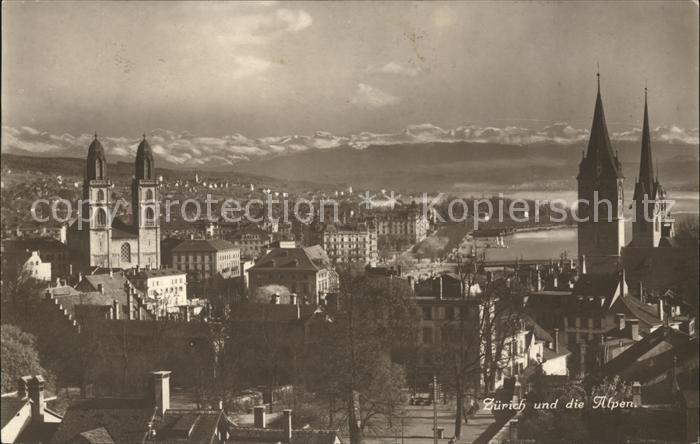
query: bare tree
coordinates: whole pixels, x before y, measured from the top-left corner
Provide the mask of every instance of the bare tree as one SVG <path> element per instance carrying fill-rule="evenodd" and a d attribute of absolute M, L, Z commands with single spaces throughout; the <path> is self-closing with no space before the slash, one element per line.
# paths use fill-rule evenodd
<path fill-rule="evenodd" d="M 416 342 L 417 310 L 407 282 L 399 279 L 375 279 L 345 273 L 341 277 L 341 307 L 333 316 L 333 322 L 326 324 L 320 339 L 308 348 L 307 368 L 321 383 L 312 388 L 325 391 L 332 400 L 328 404 L 340 406 L 339 414 L 346 423 L 351 443 L 360 444 L 366 431 L 391 427 L 394 418 L 400 415 L 403 403 L 402 390 L 405 385 L 405 374 L 403 367 L 391 361 L 391 351 Z"/>
<path fill-rule="evenodd" d="M 465 404 L 468 390 L 472 389 L 474 397 L 479 397 L 483 385 L 486 390 L 493 390 L 497 373 L 508 365 L 510 355 L 504 346 L 517 327 L 518 309 L 517 300 L 521 297 L 524 290 L 515 279 L 502 279 L 492 280 L 483 274 L 483 257 L 464 262 L 459 258 L 457 272 L 461 283 L 462 293 L 455 320 L 443 326 L 443 341 L 437 346 L 435 363 L 444 387 L 453 392 L 456 400 L 455 413 L 455 437 L 460 438 L 463 421 L 469 420 Z M 480 294 L 472 294 L 477 282 L 485 285 Z"/>

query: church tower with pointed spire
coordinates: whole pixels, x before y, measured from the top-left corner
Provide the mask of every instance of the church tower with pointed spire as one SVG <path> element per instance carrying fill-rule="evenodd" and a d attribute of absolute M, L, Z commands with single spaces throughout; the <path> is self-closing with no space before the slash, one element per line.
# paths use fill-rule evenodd
<path fill-rule="evenodd" d="M 639 175 L 635 184 L 632 208 L 633 208 L 634 218 L 632 225 L 633 238 L 629 246 L 637 248 L 657 248 L 662 237 L 673 237 L 673 223 L 668 219 L 665 201 L 666 197 L 664 190 L 653 171 L 653 166 L 648 109 L 647 91 L 645 87 L 645 97 Z"/>
<path fill-rule="evenodd" d="M 578 242 L 579 268 L 585 264 L 587 274 L 598 275 L 609 275 L 619 271 L 621 250 L 624 245 L 624 225 L 623 206 L 624 202 L 623 183 L 624 178 L 619 161 L 611 146 L 605 119 L 600 88 L 600 76 L 598 73 L 598 89 L 588 147 L 580 164 L 577 178 L 578 186 Z"/>
<path fill-rule="evenodd" d="M 160 263 L 160 232 L 159 215 L 158 182 L 154 173 L 154 162 L 151 148 L 144 133 L 143 138 L 138 147 L 135 163 L 135 172 L 132 184 L 132 206 L 134 230 L 138 233 L 137 251 L 139 264 L 153 268 L 158 268 Z"/>

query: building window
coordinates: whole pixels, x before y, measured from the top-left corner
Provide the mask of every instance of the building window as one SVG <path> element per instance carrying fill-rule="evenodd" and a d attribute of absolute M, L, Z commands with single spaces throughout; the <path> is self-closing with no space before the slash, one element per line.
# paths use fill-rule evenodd
<path fill-rule="evenodd" d="M 96 223 L 98 227 L 105 227 L 107 224 L 107 218 L 105 210 L 101 208 L 97 208 L 96 211 Z"/>
<path fill-rule="evenodd" d="M 146 215 L 146 223 L 149 224 L 149 225 L 154 223 L 155 219 L 155 213 L 153 209 L 153 208 L 148 207 L 150 208 L 147 208 L 145 213 Z"/>
<path fill-rule="evenodd" d="M 104 169 L 104 167 L 102 161 L 98 159 L 97 161 L 96 159 L 96 179 L 100 180 L 103 179 Z"/>
<path fill-rule="evenodd" d="M 432 307 L 423 307 L 423 320 L 432 320 Z"/>
<path fill-rule="evenodd" d="M 146 199 L 147 201 L 151 201 L 154 200 L 154 194 L 153 190 L 149 189 L 147 189 L 146 192 Z"/>
<path fill-rule="evenodd" d="M 130 262 L 131 256 L 130 244 L 128 243 L 123 243 L 121 247 L 121 258 L 122 262 Z"/>
<path fill-rule="evenodd" d="M 100 189 L 97 193 L 97 201 L 99 202 L 103 202 L 105 199 L 105 195 L 104 191 Z"/>

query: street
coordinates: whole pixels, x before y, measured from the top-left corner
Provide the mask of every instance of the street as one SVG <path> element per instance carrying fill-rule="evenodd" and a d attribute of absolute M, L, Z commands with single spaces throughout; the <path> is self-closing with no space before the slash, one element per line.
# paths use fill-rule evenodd
<path fill-rule="evenodd" d="M 405 416 L 403 420 L 403 428 L 400 419 L 394 424 L 395 434 L 391 435 L 386 432 L 378 434 L 366 433 L 363 440 L 366 444 L 426 444 L 433 443 L 433 406 L 407 406 Z M 495 421 L 493 415 L 489 412 L 481 410 L 469 419 L 469 423 L 462 426 L 462 438 L 457 442 L 462 443 L 471 443 L 490 425 Z M 438 428 L 444 428 L 443 439 L 438 440 L 442 444 L 447 444 L 448 440 L 454 435 L 454 404 L 441 405 L 441 403 L 438 407 Z M 349 442 L 349 437 L 343 436 L 344 442 Z"/>

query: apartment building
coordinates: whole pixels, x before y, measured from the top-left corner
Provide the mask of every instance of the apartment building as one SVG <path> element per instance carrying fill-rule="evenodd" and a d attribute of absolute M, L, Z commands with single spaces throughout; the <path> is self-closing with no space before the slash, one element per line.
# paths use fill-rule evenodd
<path fill-rule="evenodd" d="M 410 207 L 387 211 L 378 211 L 373 213 L 371 217 L 373 218 L 377 231 L 378 235 L 382 236 L 386 236 L 393 239 L 411 243 L 416 243 L 421 241 L 427 237 L 429 226 L 429 221 L 426 215 L 422 213 L 420 209 L 416 207 Z"/>
<path fill-rule="evenodd" d="M 186 272 L 180 270 L 165 268 L 160 269 L 134 269 L 128 276 L 135 287 L 142 292 L 148 298 L 156 300 L 159 307 L 166 311 L 170 310 L 174 310 L 178 307 L 187 305 L 187 277 Z"/>
<path fill-rule="evenodd" d="M 204 280 L 208 280 L 218 277 L 226 279 L 236 278 L 240 276 L 240 250 L 231 242 L 219 239 L 190 239 L 182 242 L 171 250 L 173 268 L 185 272 L 199 272 L 200 278 Z"/>
<path fill-rule="evenodd" d="M 323 232 L 323 248 L 326 252 L 330 260 L 334 263 L 343 263 L 358 262 L 373 265 L 378 261 L 378 253 L 377 230 L 372 224 L 366 223 L 362 223 L 355 225 L 330 225 L 326 226 Z"/>
<path fill-rule="evenodd" d="M 255 292 L 259 288 L 271 285 L 278 285 L 286 287 L 293 293 L 313 304 L 319 304 L 327 294 L 337 291 L 338 275 L 332 268 L 331 262 L 325 252 L 319 245 L 310 247 L 280 248 L 274 248 L 260 259 L 255 265 L 248 270 L 251 292 Z"/>

